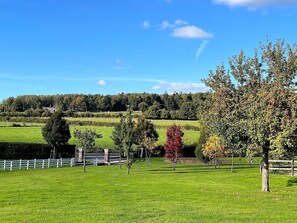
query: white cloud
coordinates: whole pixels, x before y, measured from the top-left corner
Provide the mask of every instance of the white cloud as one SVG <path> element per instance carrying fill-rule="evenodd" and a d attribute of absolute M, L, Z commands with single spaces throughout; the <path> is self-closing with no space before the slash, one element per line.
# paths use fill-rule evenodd
<path fill-rule="evenodd" d="M 214 3 L 219 4 L 223 4 L 227 5 L 231 7 L 244 6 L 251 8 L 256 8 L 273 5 L 278 6 L 288 6 L 293 4 L 297 4 L 297 1 L 295 0 L 213 0 Z"/>
<path fill-rule="evenodd" d="M 203 41 L 199 47 L 196 52 L 195 60 L 197 61 L 200 56 L 204 50 L 207 45 L 209 41 L 207 40 L 203 40 Z"/>
<path fill-rule="evenodd" d="M 145 20 L 142 25 L 143 29 L 147 29 L 150 28 L 150 22 L 146 20 Z"/>
<path fill-rule="evenodd" d="M 213 37 L 214 36 L 210 33 L 205 32 L 205 31 L 198 27 L 191 25 L 187 25 L 189 26 L 178 27 L 180 28 L 175 28 L 172 35 L 175 37 L 180 38 L 185 38 L 189 39 L 192 38 L 208 39 Z"/>
<path fill-rule="evenodd" d="M 185 92 L 183 93 L 190 92 L 205 92 L 209 90 L 204 84 L 193 83 L 173 82 L 169 82 L 162 80 L 154 79 L 144 78 L 116 77 L 108 77 L 104 78 L 101 78 L 105 80 L 116 81 L 126 81 L 143 82 L 154 83 L 154 84 L 151 88 L 154 90 L 163 90 L 169 92 L 175 92 L 173 91 L 180 92 Z"/>
<path fill-rule="evenodd" d="M 179 26 L 186 25 L 189 23 L 185 21 L 180 19 L 178 19 L 176 20 L 172 23 L 171 23 L 166 20 L 164 20 L 161 24 L 161 29 L 174 28 Z"/>
<path fill-rule="evenodd" d="M 192 83 L 173 82 L 169 82 L 161 81 L 163 82 L 158 82 L 156 85 L 152 86 L 152 89 L 157 90 L 163 90 L 171 92 L 177 91 L 175 92 L 203 92 L 208 91 L 208 89 L 204 84 Z"/>
<path fill-rule="evenodd" d="M 113 68 L 116 70 L 125 70 L 133 68 L 131 66 L 124 63 L 121 59 L 117 59 L 116 62 L 116 64 Z"/>
<path fill-rule="evenodd" d="M 107 84 L 105 80 L 100 80 L 96 83 L 100 86 L 106 86 Z"/>

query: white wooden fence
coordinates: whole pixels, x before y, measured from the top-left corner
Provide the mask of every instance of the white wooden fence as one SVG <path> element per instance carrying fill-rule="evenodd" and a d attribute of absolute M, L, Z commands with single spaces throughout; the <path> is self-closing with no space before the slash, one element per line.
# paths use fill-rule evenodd
<path fill-rule="evenodd" d="M 10 171 L 20 169 L 33 169 L 40 168 L 42 169 L 54 167 L 59 168 L 68 166 L 73 167 L 75 164 L 75 159 L 73 158 L 69 159 L 65 159 L 61 158 L 62 159 L 44 159 L 24 160 L 0 160 L 0 171 Z"/>

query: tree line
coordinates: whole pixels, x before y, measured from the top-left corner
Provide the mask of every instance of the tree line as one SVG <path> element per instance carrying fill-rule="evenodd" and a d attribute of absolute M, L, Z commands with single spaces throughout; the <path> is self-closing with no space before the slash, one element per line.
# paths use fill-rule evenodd
<path fill-rule="evenodd" d="M 209 93 L 177 93 L 169 94 L 166 92 L 163 94 L 136 93 L 126 94 L 122 93 L 114 95 L 87 94 L 89 95 L 79 94 L 51 95 L 26 95 L 14 97 L 10 97 L 2 101 L 0 105 L 0 112 L 25 112 L 27 117 L 38 116 L 49 116 L 49 113 L 44 113 L 44 109 L 52 107 L 61 111 L 68 112 L 69 116 L 73 115 L 73 112 L 113 112 L 126 111 L 128 107 L 134 111 L 142 111 L 147 118 L 156 119 L 197 119 L 198 114 L 203 111 L 211 94 Z"/>

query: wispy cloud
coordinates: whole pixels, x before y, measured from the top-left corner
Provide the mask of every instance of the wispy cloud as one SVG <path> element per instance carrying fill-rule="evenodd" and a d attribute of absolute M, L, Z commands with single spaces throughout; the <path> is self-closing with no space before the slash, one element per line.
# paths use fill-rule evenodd
<path fill-rule="evenodd" d="M 203 40 L 203 41 L 200 45 L 196 52 L 195 58 L 196 62 L 204 50 L 208 43 L 208 40 Z"/>
<path fill-rule="evenodd" d="M 113 68 L 116 70 L 125 70 L 133 68 L 131 66 L 124 63 L 121 59 L 117 59 L 116 62 L 116 64 Z"/>
<path fill-rule="evenodd" d="M 161 28 L 162 29 L 174 28 L 179 26 L 186 25 L 189 23 L 185 21 L 180 19 L 178 19 L 176 20 L 172 23 L 170 23 L 170 22 L 166 20 L 162 21 L 161 26 L 160 24 Z"/>
<path fill-rule="evenodd" d="M 107 84 L 105 80 L 100 80 L 96 83 L 100 86 L 106 86 Z"/>
<path fill-rule="evenodd" d="M 153 83 L 155 84 L 151 86 L 151 89 L 156 90 L 162 90 L 170 92 L 185 92 L 183 93 L 190 92 L 205 92 L 209 90 L 204 84 L 192 83 L 174 82 L 170 82 L 163 80 L 156 79 L 142 78 L 129 78 L 116 77 L 112 78 L 101 78 L 105 80 L 116 81 L 125 81 L 144 82 Z"/>
<path fill-rule="evenodd" d="M 241 7 L 256 8 L 268 6 L 288 6 L 292 5 L 297 4 L 297 1 L 295 0 L 213 0 L 213 3 L 218 4 L 223 4 L 227 5 L 231 7 Z"/>
<path fill-rule="evenodd" d="M 208 39 L 213 37 L 214 36 L 210 33 L 205 32 L 205 31 L 198 27 L 191 25 L 192 26 L 187 26 L 176 28 L 173 31 L 173 36 L 179 38 L 196 39 Z"/>
<path fill-rule="evenodd" d="M 173 29 L 172 36 L 177 38 L 194 39 L 209 39 L 214 37 L 213 34 L 209 33 L 205 31 L 199 27 L 198 26 L 190 25 L 189 22 L 179 19 L 178 19 L 171 23 L 166 20 L 162 21 L 162 22 L 160 25 L 160 29 L 162 30 L 169 29 Z"/>
<path fill-rule="evenodd" d="M 192 83 L 173 82 L 168 82 L 162 81 L 153 86 L 152 89 L 157 90 L 163 90 L 171 92 L 185 92 L 183 93 L 190 92 L 204 92 L 208 91 L 208 89 L 204 84 Z"/>
<path fill-rule="evenodd" d="M 142 25 L 143 29 L 147 29 L 150 28 L 150 22 L 146 20 L 142 23 Z"/>

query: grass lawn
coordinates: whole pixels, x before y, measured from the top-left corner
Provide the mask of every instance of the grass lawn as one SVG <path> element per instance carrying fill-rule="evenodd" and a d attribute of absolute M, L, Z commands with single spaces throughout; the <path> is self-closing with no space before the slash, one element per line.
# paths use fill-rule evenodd
<path fill-rule="evenodd" d="M 127 175 L 125 170 L 120 170 L 117 165 L 111 166 L 87 167 L 87 173 L 82 174 L 82 167 L 51 169 L 22 170 L 11 172 L 0 172 L 1 179 L 0 184 L 1 191 L 0 196 L 0 222 L 148 222 L 270 222 L 297 222 L 296 210 L 297 206 L 297 177 L 277 175 L 271 175 L 271 193 L 261 193 L 261 178 L 258 166 L 250 167 L 237 165 L 234 173 L 230 173 L 229 166 L 224 166 L 219 169 L 215 169 L 211 166 L 179 164 L 176 171 L 172 171 L 170 164 L 164 163 L 162 159 L 154 159 L 148 167 L 145 162 L 135 162 L 132 168 L 131 175 Z"/>
<path fill-rule="evenodd" d="M 46 143 L 42 136 L 41 130 L 41 126 L 37 127 L 0 127 L 0 142 L 16 142 L 37 143 Z M 83 129 L 88 128 L 96 130 L 97 133 L 103 134 L 103 138 L 96 139 L 96 144 L 101 148 L 114 148 L 113 140 L 110 137 L 114 127 L 96 126 L 71 126 L 70 129 L 73 137 L 74 129 Z M 183 139 L 185 144 L 190 145 L 194 144 L 197 142 L 199 135 L 199 131 L 189 130 L 184 130 L 184 135 Z M 165 137 L 166 129 L 157 129 L 159 136 L 159 141 L 156 143 L 159 145 L 163 145 L 165 142 Z M 72 137 L 69 141 L 70 144 L 74 144 L 78 145 L 78 142 L 76 138 Z"/>

